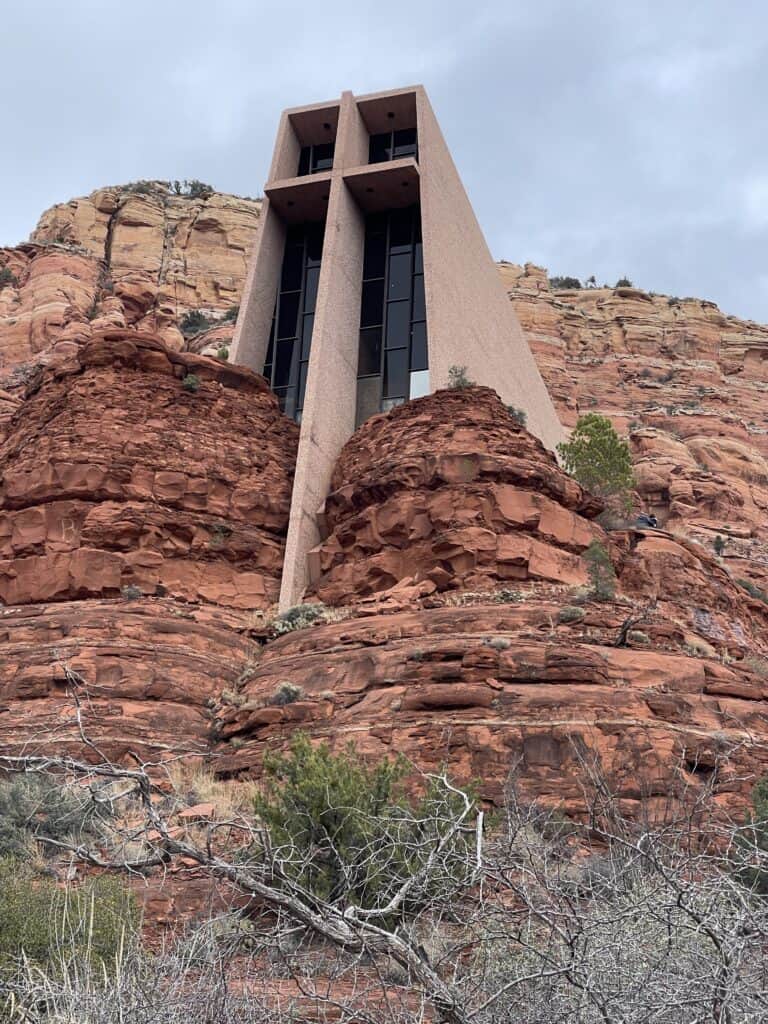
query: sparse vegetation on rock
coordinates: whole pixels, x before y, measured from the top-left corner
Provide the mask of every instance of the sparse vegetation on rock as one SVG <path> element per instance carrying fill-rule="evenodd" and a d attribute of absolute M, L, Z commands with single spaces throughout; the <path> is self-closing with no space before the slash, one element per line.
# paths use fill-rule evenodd
<path fill-rule="evenodd" d="M 594 540 L 585 551 L 583 556 L 587 566 L 591 584 L 590 594 L 593 599 L 599 601 L 611 601 L 615 597 L 616 585 L 616 574 L 607 549 L 601 542 Z"/>
<path fill-rule="evenodd" d="M 455 389 L 462 389 L 472 386 L 474 382 L 470 380 L 467 374 L 467 366 L 452 365 L 449 369 L 448 374 L 448 388 Z"/>

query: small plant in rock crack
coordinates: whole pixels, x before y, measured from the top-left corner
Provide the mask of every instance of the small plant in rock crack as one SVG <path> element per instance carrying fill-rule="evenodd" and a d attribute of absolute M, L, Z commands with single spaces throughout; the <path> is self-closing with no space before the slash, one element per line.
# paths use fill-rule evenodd
<path fill-rule="evenodd" d="M 474 383 L 467 375 L 467 366 L 453 365 L 449 367 L 448 376 L 448 388 L 453 389 L 461 389 L 471 387 Z"/>
<path fill-rule="evenodd" d="M 194 374 L 187 374 L 182 380 L 182 388 L 189 393 L 196 393 L 200 387 L 200 380 L 198 376 Z"/>
<path fill-rule="evenodd" d="M 304 695 L 303 688 L 288 681 L 285 681 L 279 685 L 269 699 L 268 703 L 273 706 L 285 706 L 301 699 Z"/>

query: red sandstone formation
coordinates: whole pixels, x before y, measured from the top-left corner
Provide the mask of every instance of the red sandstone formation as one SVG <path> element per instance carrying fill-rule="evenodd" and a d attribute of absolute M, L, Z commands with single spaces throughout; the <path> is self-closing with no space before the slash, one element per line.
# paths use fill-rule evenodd
<path fill-rule="evenodd" d="M 370 419 L 346 445 L 338 461 L 324 515 L 329 535 L 314 555 L 323 574 L 314 589 L 321 600 L 331 604 L 346 604 L 411 578 L 434 589 L 485 589 L 501 582 L 533 578 L 577 585 L 587 581 L 579 554 L 602 532 L 587 523 L 603 506 L 562 471 L 540 443 L 514 420 L 490 388 L 441 391 Z"/>
<path fill-rule="evenodd" d="M 723 314 L 712 301 L 652 295 L 636 288 L 598 288 L 551 292 L 545 271 L 529 264 L 523 268 L 504 263 L 500 269 L 512 300 L 564 422 L 572 425 L 580 414 L 593 410 L 609 416 L 621 431 L 630 435 L 639 492 L 645 504 L 667 527 L 697 537 L 710 547 L 718 534 L 727 542 L 722 555 L 735 574 L 768 588 L 768 327 Z"/>
<path fill-rule="evenodd" d="M 7 714 L 0 716 L 0 746 L 16 736 L 49 736 L 58 716 L 72 707 L 66 684 L 64 665 L 83 676 L 99 737 L 121 753 L 133 744 L 161 746 L 187 738 L 202 741 L 207 731 L 205 703 L 238 678 L 253 656 L 252 644 L 240 637 L 248 611 L 269 606 L 277 596 L 298 432 L 257 374 L 203 357 L 173 352 L 149 335 L 119 329 L 95 336 L 66 359 L 52 363 L 29 384 L 27 400 L 10 422 L 6 440 L 0 449 L 0 600 L 4 605 L 0 696 Z"/>
<path fill-rule="evenodd" d="M 340 743 L 350 738 L 374 755 L 402 750 L 426 767 L 446 761 L 460 778 L 481 777 L 485 795 L 498 799 L 509 767 L 517 764 L 527 793 L 577 808 L 585 759 L 596 754 L 632 809 L 642 791 L 662 798 L 674 784 L 716 777 L 719 802 L 741 807 L 754 777 L 768 770 L 766 606 L 733 583 L 741 575 L 768 589 L 768 328 L 724 316 L 712 303 L 652 296 L 635 288 L 551 292 L 543 270 L 501 266 L 515 306 L 565 423 L 594 408 L 630 435 L 640 495 L 668 530 L 604 533 L 594 520 L 599 509 L 485 389 L 437 394 L 370 421 L 348 444 L 339 462 L 326 508 L 327 536 L 314 554 L 320 573 L 314 596 L 342 608 L 346 620 L 295 632 L 261 646 L 251 610 L 265 608 L 276 596 L 296 436 L 257 376 L 193 354 L 227 342 L 233 325 L 222 316 L 238 302 L 259 203 L 222 196 L 189 199 L 152 184 L 148 191 L 110 188 L 45 213 L 31 243 L 0 254 L 15 280 L 0 288 L 0 418 L 8 432 L 0 456 L 0 747 L 77 745 L 73 693 L 79 695 L 89 731 L 114 757 L 207 745 L 214 716 L 220 769 L 225 774 L 257 774 L 264 745 L 283 742 L 297 725 Z M 608 545 L 620 580 L 616 602 L 584 602 L 584 549 L 595 536 Z M 177 327 L 189 310 L 202 310 L 217 326 L 186 340 Z M 301 698 L 283 707 L 271 702 L 285 681 L 304 688 Z M 623 646 L 614 646 L 626 620 L 647 608 Z M 180 379 L 191 372 L 202 380 L 198 391 L 185 391 Z M 727 541 L 721 559 L 711 549 L 717 533 Z"/>
<path fill-rule="evenodd" d="M 218 712 L 222 772 L 258 772 L 265 745 L 283 742 L 297 726 L 339 744 L 351 740 L 375 757 L 402 752 L 427 769 L 447 762 L 462 780 L 480 779 L 483 796 L 499 801 L 510 767 L 518 769 L 524 792 L 576 812 L 588 770 L 596 761 L 632 811 L 642 795 L 662 800 L 680 784 L 698 785 L 716 771 L 718 800 L 732 809 L 741 805 L 755 776 L 768 769 L 768 632 L 768 607 L 749 599 L 705 548 L 660 531 L 623 531 L 606 534 L 591 519 L 600 507 L 558 469 L 551 456 L 510 418 L 494 394 L 483 388 L 438 393 L 367 422 L 342 452 L 327 513 L 332 532 L 319 551 L 325 570 L 317 593 L 337 603 L 354 596 L 359 617 L 291 633 L 270 643 L 236 696 Z M 593 538 L 601 538 L 612 553 L 619 580 L 615 602 L 584 601 L 585 564 L 580 554 Z M 278 707 L 275 698 L 285 679 L 302 689 L 297 701 Z M 648 610 L 618 647 L 622 624 Z M 456 608 L 434 592 L 455 590 Z M 364 598 L 394 584 L 376 599 Z"/>

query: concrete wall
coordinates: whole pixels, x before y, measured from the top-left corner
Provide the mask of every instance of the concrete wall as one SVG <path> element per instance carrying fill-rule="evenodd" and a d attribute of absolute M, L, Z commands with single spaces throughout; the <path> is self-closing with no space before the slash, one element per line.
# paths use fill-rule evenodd
<path fill-rule="evenodd" d="M 423 235 L 430 380 L 431 391 L 447 386 L 449 367 L 466 365 L 468 376 L 474 382 L 495 388 L 502 400 L 526 411 L 528 428 L 550 449 L 565 438 L 563 429 L 503 285 L 424 90 L 417 89 L 417 103 L 422 226 Z"/>
<path fill-rule="evenodd" d="M 367 136 L 362 128 L 351 94 L 343 95 L 336 146 L 337 152 L 330 195 L 300 436 L 280 597 L 280 609 L 284 610 L 298 602 L 309 580 L 308 552 L 320 542 L 317 514 L 328 493 L 334 466 L 342 447 L 354 431 L 363 250 L 364 246 L 364 218 L 343 180 L 342 169 L 351 160 L 358 161 L 363 137 L 367 148 Z"/>
<path fill-rule="evenodd" d="M 233 340 L 231 359 L 233 363 L 247 366 L 259 372 L 263 372 L 272 318 L 274 311 L 285 242 L 285 225 L 269 204 L 269 199 L 264 197 L 259 226 L 250 260 L 249 268 L 243 292 Z"/>

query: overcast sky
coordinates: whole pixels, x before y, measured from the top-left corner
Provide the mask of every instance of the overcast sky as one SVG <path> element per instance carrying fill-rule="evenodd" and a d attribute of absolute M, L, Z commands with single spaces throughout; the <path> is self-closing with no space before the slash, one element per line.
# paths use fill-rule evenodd
<path fill-rule="evenodd" d="M 260 195 L 281 108 L 336 97 L 345 87 L 359 93 L 421 82 L 425 85 L 495 258 L 542 263 L 552 272 L 612 282 L 623 275 L 649 290 L 714 299 L 728 312 L 768 322 L 768 4 L 763 0 L 496 0 L 355 0 L 270 0 L 129 0 L 1 0 L 0 71 L 3 81 L 0 175 L 0 245 L 24 240 L 46 207 L 105 185 L 145 178 L 198 178 L 223 191 Z"/>

